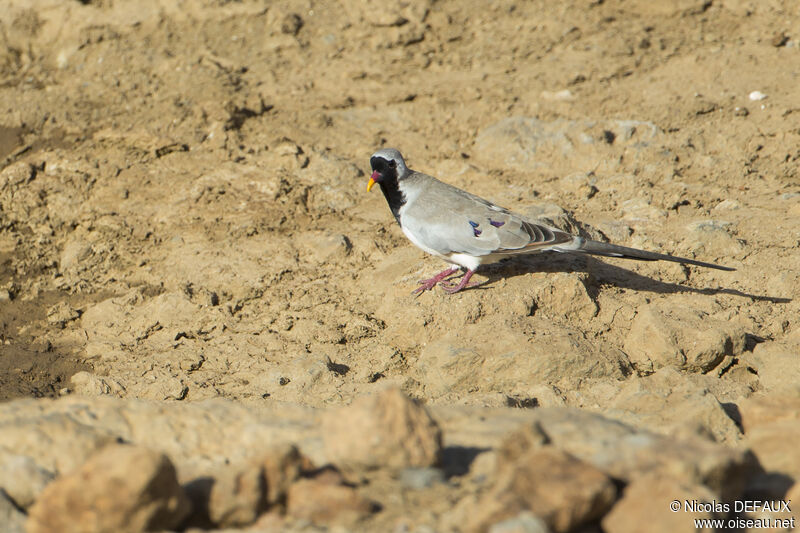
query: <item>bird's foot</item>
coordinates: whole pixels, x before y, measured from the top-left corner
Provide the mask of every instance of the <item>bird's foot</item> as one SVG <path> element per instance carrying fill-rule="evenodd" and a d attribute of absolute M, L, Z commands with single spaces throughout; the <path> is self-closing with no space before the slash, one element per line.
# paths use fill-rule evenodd
<path fill-rule="evenodd" d="M 454 283 L 446 282 L 441 284 L 442 288 L 449 294 L 453 294 L 458 292 L 466 288 L 476 287 L 483 284 L 483 282 L 474 282 L 470 283 L 469 281 L 471 277 L 474 272 L 473 270 L 468 270 L 458 283 Z"/>
<path fill-rule="evenodd" d="M 441 272 L 435 276 L 431 278 L 419 281 L 420 287 L 413 291 L 412 294 L 418 295 L 427 290 L 433 289 L 436 285 L 449 276 L 455 273 L 459 269 L 451 268 Z"/>

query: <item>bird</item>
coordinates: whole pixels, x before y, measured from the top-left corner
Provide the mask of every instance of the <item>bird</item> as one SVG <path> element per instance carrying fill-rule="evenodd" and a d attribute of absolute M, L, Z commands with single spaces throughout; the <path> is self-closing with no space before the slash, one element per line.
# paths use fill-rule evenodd
<path fill-rule="evenodd" d="M 662 260 L 727 271 L 736 270 L 725 266 L 591 240 L 537 222 L 533 222 L 516 213 L 426 174 L 409 169 L 399 150 L 392 148 L 384 148 L 375 152 L 369 160 L 372 172 L 367 185 L 367 193 L 378 183 L 394 217 L 407 238 L 420 249 L 449 263 L 449 268 L 428 279 L 421 280 L 413 295 L 432 289 L 438 284 L 448 293 L 452 294 L 480 284 L 469 281 L 480 265 L 496 262 L 513 256 L 546 252 L 585 254 L 648 261 Z M 464 274 L 457 283 L 446 279 L 462 270 Z"/>

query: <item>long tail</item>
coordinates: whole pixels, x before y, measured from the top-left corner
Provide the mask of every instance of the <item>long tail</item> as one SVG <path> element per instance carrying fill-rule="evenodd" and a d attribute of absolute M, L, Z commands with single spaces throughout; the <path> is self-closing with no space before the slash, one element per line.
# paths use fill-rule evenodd
<path fill-rule="evenodd" d="M 584 240 L 580 245 L 565 251 L 579 252 L 594 255 L 623 258 L 646 261 L 654 261 L 661 260 L 693 265 L 727 271 L 734 271 L 734 268 L 698 261 L 691 259 L 652 252 L 616 245 L 596 241 Z"/>

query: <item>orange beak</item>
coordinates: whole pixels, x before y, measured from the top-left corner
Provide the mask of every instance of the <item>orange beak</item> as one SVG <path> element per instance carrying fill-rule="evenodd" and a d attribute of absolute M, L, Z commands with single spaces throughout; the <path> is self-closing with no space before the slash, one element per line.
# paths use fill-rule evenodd
<path fill-rule="evenodd" d="M 373 187 L 378 180 L 376 180 L 376 178 L 380 178 L 380 175 L 376 170 L 371 176 L 368 182 L 367 188 L 367 192 L 370 192 L 372 187 Z"/>

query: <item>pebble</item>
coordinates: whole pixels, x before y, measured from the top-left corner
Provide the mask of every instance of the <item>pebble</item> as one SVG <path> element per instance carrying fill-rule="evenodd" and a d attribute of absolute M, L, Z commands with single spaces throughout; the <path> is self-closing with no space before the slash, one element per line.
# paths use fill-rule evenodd
<path fill-rule="evenodd" d="M 436 484 L 445 482 L 444 472 L 440 469 L 434 468 L 407 468 L 402 471 L 400 475 L 400 482 L 406 487 L 411 489 L 418 490 L 431 487 Z"/>

